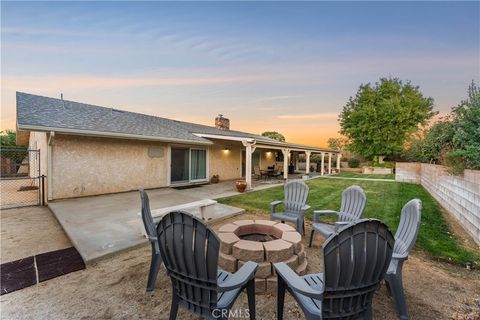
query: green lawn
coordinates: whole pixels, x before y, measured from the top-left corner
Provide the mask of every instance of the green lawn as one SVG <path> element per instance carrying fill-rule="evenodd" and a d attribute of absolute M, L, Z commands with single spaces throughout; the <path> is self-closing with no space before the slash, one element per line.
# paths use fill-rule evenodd
<path fill-rule="evenodd" d="M 339 177 L 358 178 L 381 179 L 389 179 L 394 180 L 396 175 L 392 174 L 367 174 L 351 172 L 342 172 L 334 176 Z"/>
<path fill-rule="evenodd" d="M 448 226 L 442 215 L 440 207 L 436 201 L 419 185 L 378 181 L 358 181 L 338 179 L 315 179 L 307 182 L 310 187 L 308 203 L 313 208 L 305 215 L 308 219 L 312 218 L 313 209 L 329 209 L 338 210 L 341 202 L 341 192 L 347 187 L 353 184 L 357 184 L 365 190 L 367 197 L 367 203 L 364 217 L 375 217 L 385 222 L 394 233 L 399 222 L 401 209 L 405 203 L 414 198 L 419 198 L 423 201 L 422 220 L 419 236 L 416 244 L 434 257 L 462 264 L 471 263 L 475 265 L 480 264 L 480 255 L 458 245 L 458 240 Z M 283 187 L 276 187 L 268 189 L 220 199 L 218 202 L 243 208 L 247 210 L 260 210 L 269 215 L 269 203 L 274 200 L 281 200 L 283 196 Z"/>

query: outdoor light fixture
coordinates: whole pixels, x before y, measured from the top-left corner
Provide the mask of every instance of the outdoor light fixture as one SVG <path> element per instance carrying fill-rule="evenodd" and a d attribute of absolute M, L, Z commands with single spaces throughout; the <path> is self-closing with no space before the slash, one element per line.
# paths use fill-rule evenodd
<path fill-rule="evenodd" d="M 223 149 L 224 153 L 228 153 L 230 150 L 230 148 L 226 147 Z"/>

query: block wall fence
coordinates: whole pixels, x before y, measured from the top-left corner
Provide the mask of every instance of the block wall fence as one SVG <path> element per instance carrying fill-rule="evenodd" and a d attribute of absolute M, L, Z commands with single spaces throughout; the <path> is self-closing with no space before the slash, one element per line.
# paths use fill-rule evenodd
<path fill-rule="evenodd" d="M 397 163 L 395 179 L 400 182 L 406 182 L 420 184 L 450 213 L 456 218 L 468 233 L 470 233 L 474 240 L 480 245 L 480 170 L 465 170 L 463 175 L 459 176 L 454 176 L 449 174 L 444 166 L 431 164 L 417 163 Z"/>

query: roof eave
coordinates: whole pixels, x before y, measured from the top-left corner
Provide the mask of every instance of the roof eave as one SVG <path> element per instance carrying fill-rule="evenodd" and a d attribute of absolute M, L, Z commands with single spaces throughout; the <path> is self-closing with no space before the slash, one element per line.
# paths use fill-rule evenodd
<path fill-rule="evenodd" d="M 206 141 L 202 141 L 183 139 L 152 136 L 138 135 L 121 133 L 113 132 L 105 132 L 89 130 L 85 130 L 64 128 L 60 128 L 41 126 L 25 125 L 18 123 L 17 127 L 19 130 L 36 131 L 49 132 L 53 131 L 60 134 L 78 135 L 87 136 L 91 136 L 109 138 L 118 138 L 138 140 L 154 141 L 174 143 L 189 144 L 210 145 L 214 144 L 211 141 L 204 139 Z"/>

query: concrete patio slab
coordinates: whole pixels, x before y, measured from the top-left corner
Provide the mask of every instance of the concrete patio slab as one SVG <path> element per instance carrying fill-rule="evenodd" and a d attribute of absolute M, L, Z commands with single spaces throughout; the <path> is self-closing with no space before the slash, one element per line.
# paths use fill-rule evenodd
<path fill-rule="evenodd" d="M 130 192 L 55 201 L 48 204 L 70 239 L 79 252 L 86 263 L 90 263 L 96 260 L 110 256 L 118 252 L 139 246 L 148 243 L 142 234 L 142 227 L 141 220 L 138 214 L 141 208 L 140 197 L 137 191 Z M 199 188 L 180 190 L 165 188 L 147 191 L 150 199 L 151 210 L 179 205 L 200 200 L 204 194 L 196 192 Z M 215 204 L 212 216 L 212 221 L 233 216 L 245 210 L 221 204 Z M 185 211 L 199 216 L 199 208 L 192 208 Z"/>

